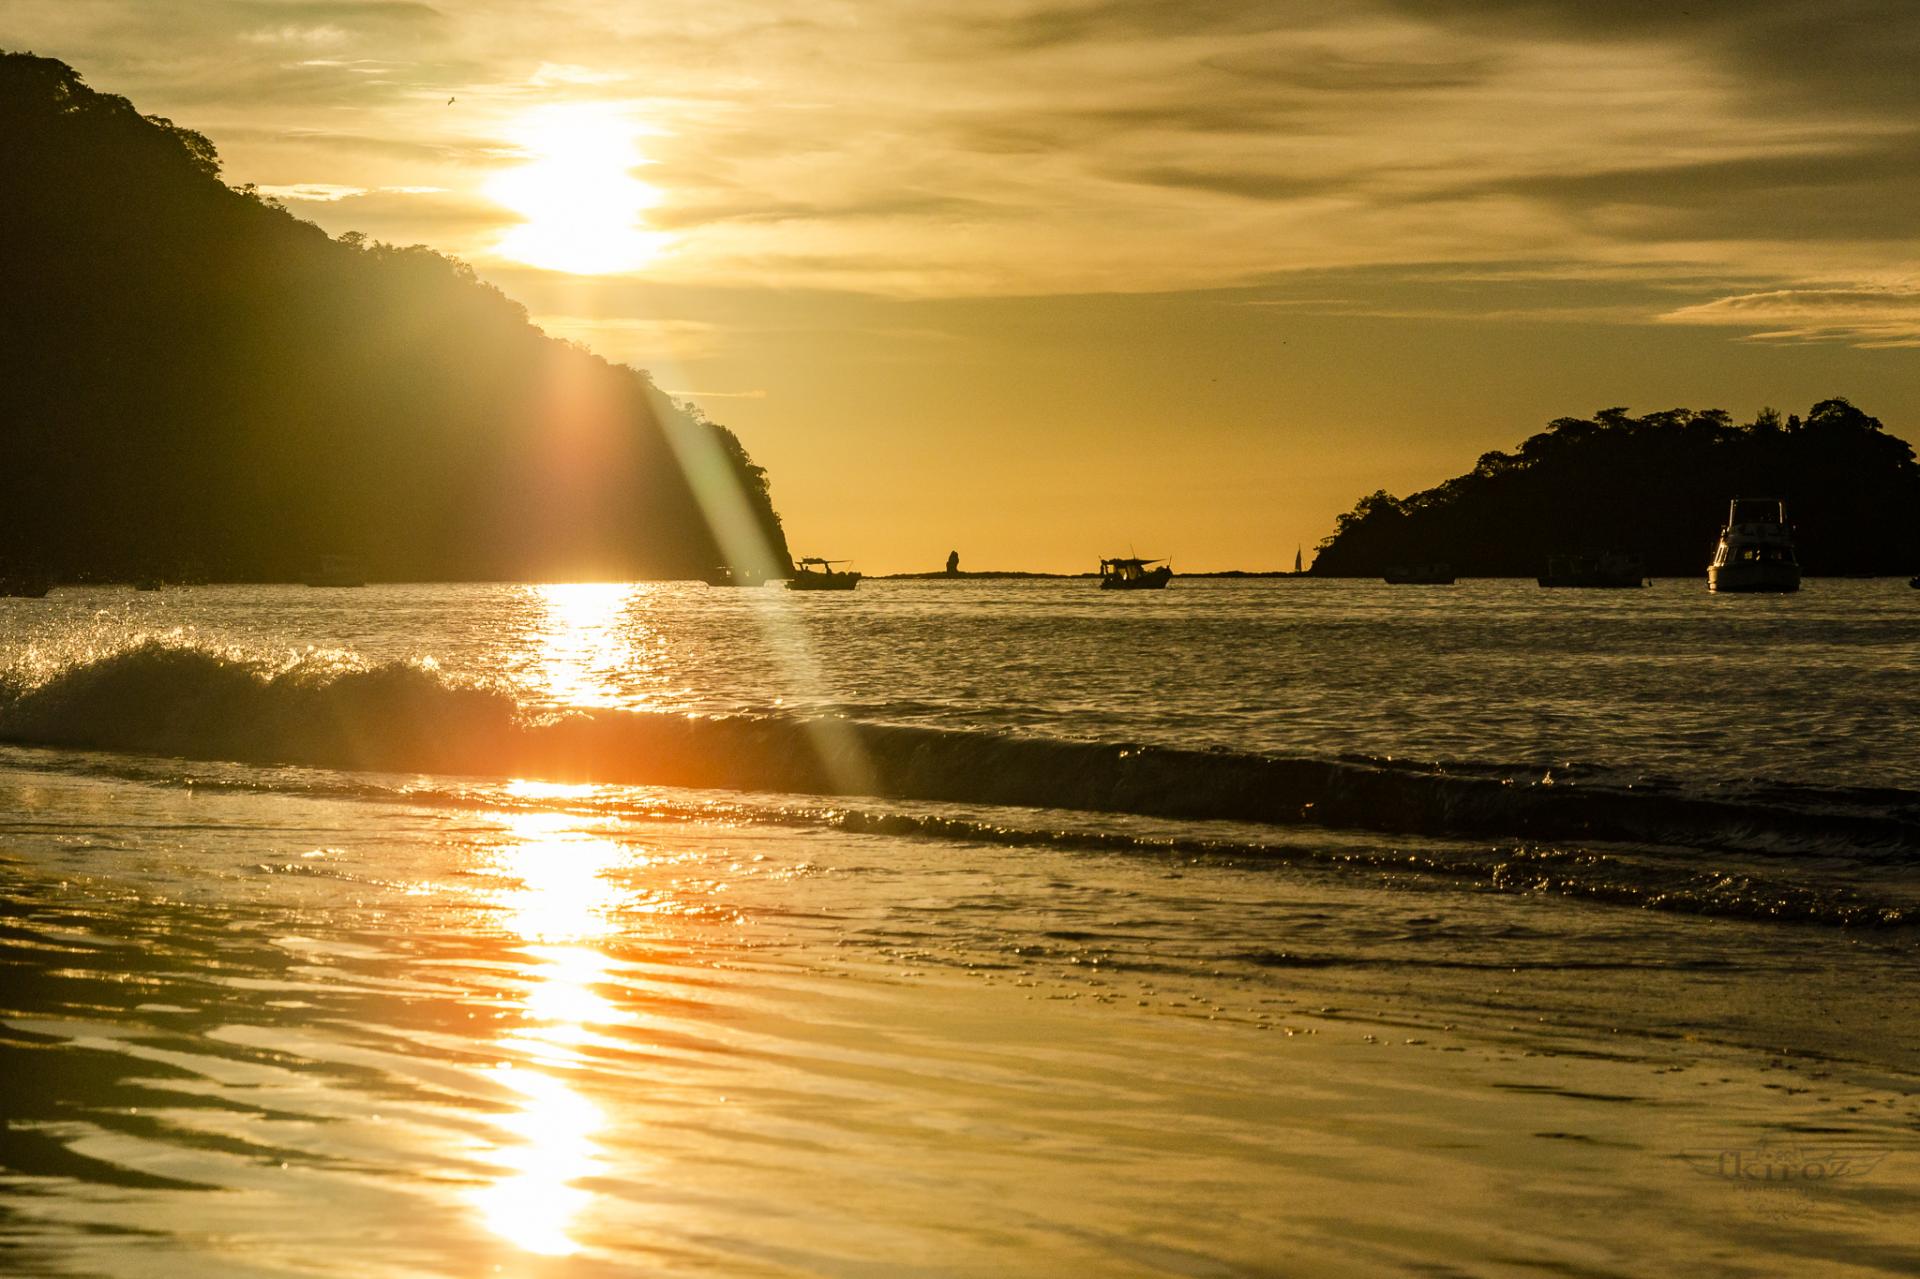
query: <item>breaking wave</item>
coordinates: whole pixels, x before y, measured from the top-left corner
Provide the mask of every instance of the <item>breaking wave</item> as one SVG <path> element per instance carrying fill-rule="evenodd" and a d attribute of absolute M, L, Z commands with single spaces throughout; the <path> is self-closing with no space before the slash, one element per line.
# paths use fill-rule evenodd
<path fill-rule="evenodd" d="M 1920 793 L 1771 784 L 1702 790 L 1467 766 L 1409 765 L 1382 760 L 1294 758 L 778 715 L 711 716 L 602 710 L 555 714 L 527 707 L 505 688 L 451 678 L 429 663 L 360 664 L 310 655 L 276 664 L 233 651 L 164 640 L 153 641 L 42 673 L 0 676 L 0 740 L 18 744 L 341 769 L 608 783 L 1054 809 L 1279 826 L 1305 825 L 1418 836 L 1647 844 L 1768 855 L 1825 855 L 1920 865 Z"/>

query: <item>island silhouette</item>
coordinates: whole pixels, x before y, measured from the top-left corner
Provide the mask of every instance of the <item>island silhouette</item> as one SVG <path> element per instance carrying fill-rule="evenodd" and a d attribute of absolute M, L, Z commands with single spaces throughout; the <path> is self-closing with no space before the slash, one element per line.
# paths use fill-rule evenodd
<path fill-rule="evenodd" d="M 370 581 L 786 577 L 793 564 L 765 474 L 732 432 L 660 390 L 649 375 L 540 332 L 522 308 L 461 263 L 422 246 L 399 247 L 350 233 L 333 238 L 250 188 L 228 187 L 209 139 L 91 88 L 65 62 L 24 53 L 0 53 L 0 290 L 0 567 L 27 591 L 49 581 L 308 581 L 325 562 L 349 562 Z M 1634 416 L 1622 407 L 1555 421 L 1510 452 L 1487 452 L 1469 472 L 1402 499 L 1380 490 L 1362 498 L 1319 546 L 1313 577 L 1380 576 L 1395 565 L 1442 564 L 1465 576 L 1536 576 L 1553 556 L 1632 555 L 1655 576 L 1701 576 L 1730 497 L 1764 495 L 1785 500 L 1809 574 L 1911 574 L 1920 563 L 1920 473 L 1911 447 L 1843 397 L 1787 418 L 1768 408 L 1743 425 L 1721 410 L 1674 409 Z M 1030 576 L 1018 571 L 960 571 L 956 551 L 936 577 Z"/>
<path fill-rule="evenodd" d="M 1398 564 L 1442 564 L 1467 576 L 1536 576 L 1553 556 L 1636 555 L 1653 576 L 1703 576 L 1731 497 L 1762 495 L 1785 500 L 1805 570 L 1813 575 L 1908 575 L 1920 561 L 1920 470 L 1912 448 L 1848 400 L 1835 397 L 1816 403 L 1804 417 L 1763 409 L 1750 423 L 1736 424 L 1724 410 L 1673 409 L 1634 417 L 1624 408 L 1603 409 L 1589 418 L 1559 418 L 1512 452 L 1486 452 L 1470 472 L 1402 499 L 1380 490 L 1360 499 L 1322 543 L 1312 566 L 1314 576 L 1381 576 Z"/>
<path fill-rule="evenodd" d="M 25 53 L 0 53 L 0 291 L 0 566 L 78 579 L 301 580 L 326 556 L 352 556 L 375 581 L 701 577 L 720 563 L 757 576 L 784 576 L 791 561 L 765 476 L 731 432 L 664 394 L 647 375 L 541 333 L 522 308 L 461 263 L 421 246 L 398 247 L 349 233 L 335 239 L 250 189 L 226 186 L 211 141 L 92 88 L 66 63 Z"/>

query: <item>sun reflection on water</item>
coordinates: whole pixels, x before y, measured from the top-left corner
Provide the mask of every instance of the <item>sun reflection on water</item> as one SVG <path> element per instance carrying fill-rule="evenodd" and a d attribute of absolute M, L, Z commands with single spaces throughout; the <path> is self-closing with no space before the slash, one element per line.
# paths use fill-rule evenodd
<path fill-rule="evenodd" d="M 537 645 L 534 674 L 542 692 L 559 706 L 601 708 L 627 704 L 622 687 L 652 677 L 654 661 L 646 651 L 653 632 L 631 613 L 639 589 L 630 584 L 612 583 L 547 584 L 536 588 L 546 615 L 532 636 Z"/>
<path fill-rule="evenodd" d="M 610 979 L 610 959 L 590 942 L 612 932 L 623 893 L 608 875 L 623 859 L 623 849 L 613 841 L 579 829 L 577 819 L 551 812 L 508 816 L 513 841 L 498 849 L 491 871 L 509 884 L 497 899 L 506 908 L 505 925 L 520 942 L 527 985 L 520 1006 L 521 1022 L 496 1042 L 504 1059 L 495 1070 L 496 1079 L 520 1099 L 515 1110 L 496 1121 L 506 1139 L 494 1155 L 504 1174 L 473 1196 L 488 1230 L 525 1251 L 544 1256 L 567 1256 L 579 1250 L 575 1225 L 593 1198 L 576 1183 L 597 1173 L 603 1160 L 595 1138 L 606 1118 L 571 1079 L 586 1063 L 586 1054 L 605 1029 L 629 1018 L 600 992 Z"/>
<path fill-rule="evenodd" d="M 499 1159 L 511 1171 L 476 1194 L 475 1200 L 492 1232 L 526 1251 L 548 1256 L 565 1256 L 580 1250 L 571 1228 L 593 1196 L 573 1183 L 593 1173 L 601 1161 L 593 1136 L 605 1121 L 602 1113 L 559 1078 L 536 1071 L 508 1067 L 496 1071 L 499 1080 L 522 1097 L 519 1109 L 499 1122 L 500 1128 L 521 1138 L 524 1144 L 502 1150 Z"/>

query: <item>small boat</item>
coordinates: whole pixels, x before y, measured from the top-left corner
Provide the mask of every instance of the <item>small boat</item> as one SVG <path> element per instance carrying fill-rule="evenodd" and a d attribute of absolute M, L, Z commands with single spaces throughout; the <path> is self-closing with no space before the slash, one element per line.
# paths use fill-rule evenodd
<path fill-rule="evenodd" d="M 766 577 L 742 570 L 737 572 L 732 566 L 722 565 L 708 571 L 702 579 L 709 587 L 756 587 L 764 585 Z"/>
<path fill-rule="evenodd" d="M 1909 585 L 1911 588 L 1920 589 L 1920 576 L 1917 576 L 1909 580 Z"/>
<path fill-rule="evenodd" d="M 1106 590 L 1137 590 L 1164 589 L 1173 575 L 1170 565 L 1161 561 L 1129 557 L 1117 557 L 1101 559 L 1099 587 Z"/>
<path fill-rule="evenodd" d="M 1801 584 L 1801 573 L 1783 500 L 1769 499 L 1735 498 L 1731 501 L 1727 519 L 1708 570 L 1709 590 L 1716 593 L 1796 592 Z"/>
<path fill-rule="evenodd" d="M 1303 548 L 1297 545 L 1295 559 L 1293 569 L 1293 576 L 1300 576 L 1305 575 L 1303 564 L 1302 554 Z"/>
<path fill-rule="evenodd" d="M 1644 562 L 1639 556 L 1613 552 L 1605 552 L 1594 555 L 1549 555 L 1547 569 L 1536 579 L 1541 588 L 1639 588 L 1648 585 Z"/>
<path fill-rule="evenodd" d="M 1441 562 L 1388 566 L 1383 576 L 1384 583 L 1397 585 L 1453 585 L 1456 580 L 1456 574 L 1448 564 Z"/>
<path fill-rule="evenodd" d="M 51 577 L 43 572 L 29 570 L 0 575 L 0 597 L 31 598 L 44 598 L 53 586 Z"/>
<path fill-rule="evenodd" d="M 833 565 L 851 562 L 843 560 L 836 561 L 817 557 L 805 557 L 795 562 L 795 573 L 786 583 L 788 590 L 816 591 L 853 591 L 863 575 L 855 571 L 834 569 Z"/>
<path fill-rule="evenodd" d="M 340 554 L 327 554 L 319 557 L 315 571 L 306 578 L 304 584 L 310 587 L 333 588 L 355 588 L 365 586 L 365 568 L 356 557 Z"/>

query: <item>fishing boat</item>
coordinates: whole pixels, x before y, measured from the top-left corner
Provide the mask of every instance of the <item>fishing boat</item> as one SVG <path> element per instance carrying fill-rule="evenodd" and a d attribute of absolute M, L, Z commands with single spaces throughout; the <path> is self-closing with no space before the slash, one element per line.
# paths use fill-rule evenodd
<path fill-rule="evenodd" d="M 1388 566 L 1383 576 L 1384 583 L 1396 585 L 1453 585 L 1457 576 L 1451 566 L 1443 562 Z"/>
<path fill-rule="evenodd" d="M 1728 516 L 1708 571 L 1709 590 L 1716 593 L 1795 592 L 1801 585 L 1801 573 L 1783 501 L 1771 498 L 1735 498 L 1730 503 Z"/>
<path fill-rule="evenodd" d="M 1161 561 L 1129 557 L 1116 557 L 1101 559 L 1099 587 L 1105 590 L 1135 590 L 1164 589 L 1173 575 L 1170 565 Z"/>
<path fill-rule="evenodd" d="M 795 562 L 795 573 L 786 583 L 788 590 L 814 591 L 853 591 L 862 577 L 858 571 L 836 570 L 832 566 L 851 562 L 844 560 L 832 560 L 816 557 L 805 557 Z"/>
<path fill-rule="evenodd" d="M 1648 584 L 1644 561 L 1638 556 L 1615 552 L 1605 552 L 1592 555 L 1549 555 L 1547 568 L 1537 579 L 1539 586 L 1545 588 L 1640 588 Z"/>

